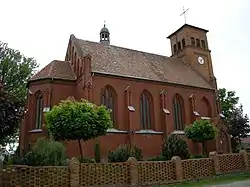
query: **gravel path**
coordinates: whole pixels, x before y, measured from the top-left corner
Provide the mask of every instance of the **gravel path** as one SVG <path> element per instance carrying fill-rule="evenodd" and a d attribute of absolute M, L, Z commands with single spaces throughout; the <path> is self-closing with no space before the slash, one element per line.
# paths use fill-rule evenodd
<path fill-rule="evenodd" d="M 218 185 L 206 186 L 209 187 L 250 187 L 250 180 L 245 180 L 243 181 L 239 181 L 227 184 L 222 184 Z"/>

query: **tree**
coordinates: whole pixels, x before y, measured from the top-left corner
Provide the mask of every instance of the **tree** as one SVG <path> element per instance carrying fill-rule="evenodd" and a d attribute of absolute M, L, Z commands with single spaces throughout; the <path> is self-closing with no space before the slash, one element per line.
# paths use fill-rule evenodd
<path fill-rule="evenodd" d="M 26 85 L 28 81 L 34 74 L 38 66 L 37 62 L 32 58 L 26 57 L 17 50 L 9 48 L 8 49 L 8 44 L 4 43 L 0 41 L 0 81 L 4 87 L 6 92 L 11 93 L 14 97 L 16 99 L 23 105 L 20 106 L 24 107 L 26 99 L 27 91 Z"/>
<path fill-rule="evenodd" d="M 81 145 L 81 140 L 86 141 L 106 134 L 107 129 L 112 128 L 112 121 L 110 115 L 110 111 L 107 110 L 105 106 L 97 106 L 85 100 L 78 101 L 72 100 L 65 100 L 60 102 L 58 106 L 54 106 L 50 112 L 45 115 L 46 119 L 46 124 L 48 129 L 51 133 L 54 139 L 62 141 L 63 140 L 77 140 L 78 142 L 81 155 L 81 158 L 83 158 L 83 153 Z"/>
<path fill-rule="evenodd" d="M 231 115 L 233 111 L 237 106 L 239 99 L 239 97 L 236 97 L 236 93 L 233 91 L 228 91 L 224 88 L 218 90 L 219 92 L 219 98 L 221 106 L 222 113 L 225 117 L 227 121 L 228 119 Z"/>
<path fill-rule="evenodd" d="M 5 134 L 1 134 L 1 138 L 0 145 L 5 144 L 11 140 L 16 140 L 17 135 L 19 126 L 21 121 L 20 116 L 25 107 L 27 91 L 26 85 L 28 80 L 33 76 L 38 65 L 34 59 L 26 57 L 17 50 L 12 49 L 8 47 L 7 43 L 0 42 L 0 84 L 4 87 L 5 93 L 1 97 L 3 103 L 0 103 L 1 107 L 1 115 L 3 116 L 7 113 L 2 110 L 6 110 L 12 111 L 8 115 L 16 117 L 9 117 L 10 122 L 8 119 L 0 119 L 1 127 L 5 130 L 1 130 Z M 15 108 L 16 112 L 12 112 Z"/>
<path fill-rule="evenodd" d="M 217 131 L 215 127 L 207 120 L 202 120 L 202 119 L 200 120 L 196 120 L 193 124 L 186 127 L 184 131 L 188 139 L 191 139 L 192 141 L 202 143 L 202 147 L 203 153 L 205 156 L 206 154 L 205 142 L 208 140 L 212 140 L 216 137 Z"/>
<path fill-rule="evenodd" d="M 1 146 L 5 146 L 8 141 L 8 139 L 11 139 L 17 132 L 18 127 L 22 119 L 23 113 L 24 112 L 22 106 L 21 108 L 22 105 L 19 100 L 16 100 L 15 97 L 14 97 L 6 92 L 4 90 L 0 84 L 0 144 Z"/>
<path fill-rule="evenodd" d="M 228 127 L 229 133 L 231 136 L 231 141 L 233 150 L 235 150 L 238 145 L 239 144 L 241 143 L 241 139 L 244 138 L 246 138 L 249 133 L 250 133 L 250 129 L 249 120 L 248 116 L 243 114 L 243 106 L 241 105 L 237 108 L 233 109 L 231 114 L 228 119 Z"/>
<path fill-rule="evenodd" d="M 226 125 L 227 123 L 228 132 L 231 136 L 231 142 L 233 151 L 234 150 L 236 150 L 237 146 L 241 143 L 241 139 L 246 137 L 250 132 L 250 130 L 249 119 L 247 115 L 244 115 L 243 111 L 243 107 L 242 105 L 238 106 L 239 99 L 234 91 L 227 91 L 224 87 L 223 89 L 219 89 L 219 98 L 220 100 L 222 113 L 225 117 Z"/>

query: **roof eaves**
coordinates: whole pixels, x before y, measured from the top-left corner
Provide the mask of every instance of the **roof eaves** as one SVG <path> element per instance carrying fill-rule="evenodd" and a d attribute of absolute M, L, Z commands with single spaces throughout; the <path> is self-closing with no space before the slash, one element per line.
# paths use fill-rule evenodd
<path fill-rule="evenodd" d="M 28 88 L 29 84 L 32 82 L 43 81 L 50 80 L 54 81 L 52 80 L 66 81 L 73 82 L 77 80 L 67 79 L 59 78 L 47 77 L 43 77 L 45 78 L 41 78 L 33 80 L 29 80 L 26 85 L 26 88 Z"/>
<path fill-rule="evenodd" d="M 206 87 L 202 87 L 189 85 L 174 83 L 162 81 L 155 80 L 143 78 L 142 77 L 138 77 L 126 75 L 127 76 L 118 74 L 104 72 L 92 70 L 93 73 L 104 75 L 108 75 L 118 77 L 124 78 L 128 78 L 140 80 L 149 81 L 168 84 L 174 85 L 178 85 L 188 87 L 203 89 L 210 90 L 214 90 L 214 88 L 210 87 L 211 88 Z"/>

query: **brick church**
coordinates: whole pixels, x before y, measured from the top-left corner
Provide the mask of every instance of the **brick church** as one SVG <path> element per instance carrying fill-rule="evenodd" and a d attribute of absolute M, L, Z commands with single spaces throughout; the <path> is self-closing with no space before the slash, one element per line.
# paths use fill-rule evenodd
<path fill-rule="evenodd" d="M 215 140 L 208 142 L 208 151 L 217 151 L 221 153 L 231 152 L 230 140 L 220 113 L 220 106 L 218 98 L 216 79 L 214 75 L 210 51 L 207 38 L 208 30 L 185 24 L 167 37 L 170 41 L 172 55 L 169 57 L 111 45 L 110 33 L 106 25 L 101 29 L 99 42 L 95 42 L 79 39 L 72 35 L 70 36 L 64 61 L 56 60 L 52 61 L 34 76 L 30 80 L 27 85 L 29 90 L 27 109 L 21 128 L 20 139 L 20 149 L 25 150 L 40 137 L 48 136 L 48 132 L 44 127 L 44 113 L 48 111 L 62 100 L 72 97 L 78 100 L 84 98 L 98 105 L 103 104 L 112 111 L 113 128 L 108 130 L 107 135 L 99 138 L 102 159 L 107 157 L 109 150 L 113 150 L 121 144 L 128 144 L 135 145 L 141 148 L 145 158 L 155 156 L 160 154 L 163 137 L 173 133 L 181 134 L 185 138 L 183 131 L 186 125 L 190 124 L 197 119 L 210 119 L 219 130 L 219 134 Z M 78 144 L 73 141 L 65 142 L 68 156 L 80 156 Z M 82 144 L 85 156 L 94 156 L 94 146 L 97 140 L 91 140 Z M 187 140 L 190 151 L 194 154 L 201 153 L 201 145 Z"/>

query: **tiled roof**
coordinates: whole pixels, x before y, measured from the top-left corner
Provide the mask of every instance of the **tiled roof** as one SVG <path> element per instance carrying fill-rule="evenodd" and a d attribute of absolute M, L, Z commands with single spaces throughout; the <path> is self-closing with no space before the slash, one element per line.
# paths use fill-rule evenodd
<path fill-rule="evenodd" d="M 129 49 L 124 48 L 110 45 L 111 46 L 106 46 L 99 43 L 87 41 L 86 40 L 76 39 L 76 40 L 82 51 L 82 55 L 84 56 L 88 54 L 92 57 L 91 66 L 92 64 L 92 71 L 102 73 L 122 76 L 127 77 L 139 78 L 144 79 L 178 84 L 191 86 L 212 89 L 212 87 L 200 76 L 180 59 L 163 56 Z"/>
<path fill-rule="evenodd" d="M 250 143 L 250 136 L 249 136 L 245 138 L 240 139 L 242 140 L 242 143 Z"/>
<path fill-rule="evenodd" d="M 162 82 L 178 84 L 197 87 L 212 89 L 211 85 L 207 82 L 199 75 L 187 65 L 180 59 L 153 54 L 124 48 L 111 45 L 107 46 L 100 44 L 100 43 L 77 39 L 72 35 L 72 36 L 77 43 L 77 46 L 79 46 L 83 56 L 85 56 L 89 54 L 92 58 L 91 66 L 93 72 L 129 77 L 158 81 Z M 76 77 L 69 63 L 71 62 L 54 60 L 46 66 L 39 72 L 30 79 L 32 80 L 37 80 L 47 78 L 54 78 L 68 80 L 76 80 Z"/>
<path fill-rule="evenodd" d="M 51 62 L 36 74 L 31 78 L 31 82 L 33 80 L 37 80 L 47 78 L 51 78 L 67 80 L 76 80 L 76 77 L 72 70 L 71 65 L 70 67 L 70 62 L 66 61 L 61 61 L 55 60 Z"/>

